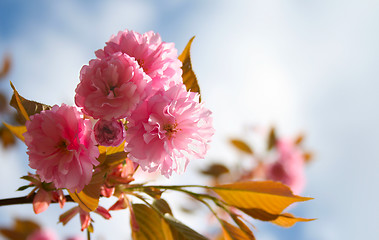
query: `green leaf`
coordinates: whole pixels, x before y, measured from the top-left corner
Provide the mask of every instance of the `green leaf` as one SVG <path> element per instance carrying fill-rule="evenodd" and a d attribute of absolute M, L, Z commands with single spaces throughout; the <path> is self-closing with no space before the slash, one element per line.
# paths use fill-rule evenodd
<path fill-rule="evenodd" d="M 11 82 L 11 86 L 14 91 L 14 93 L 10 102 L 10 105 L 16 109 L 19 113 L 23 115 L 26 120 L 29 120 L 29 116 L 39 113 L 44 110 L 50 110 L 51 106 L 26 99 L 19 95 L 12 83 Z"/>
<path fill-rule="evenodd" d="M 20 187 L 15 191 L 22 191 L 28 188 L 33 187 L 35 186 L 33 185 L 25 185 Z"/>
<path fill-rule="evenodd" d="M 251 147 L 244 141 L 240 139 L 230 139 L 230 143 L 236 148 L 241 151 L 245 153 L 253 155 L 253 151 Z"/>
<path fill-rule="evenodd" d="M 290 188 L 283 184 L 278 182 L 268 181 L 250 181 L 246 182 L 239 182 L 231 184 L 218 185 L 213 188 L 213 191 L 217 193 L 226 204 L 242 209 L 261 209 L 266 212 L 272 214 L 281 214 L 283 210 L 293 203 L 305 201 L 312 199 L 313 198 L 302 197 L 294 195 L 290 189 Z"/>
<path fill-rule="evenodd" d="M 24 142 L 25 140 L 24 136 L 22 135 L 27 131 L 26 126 L 14 126 L 7 124 L 3 122 L 4 126 L 7 127 L 10 132 L 11 132 L 18 138 L 22 141 Z"/>
<path fill-rule="evenodd" d="M 194 35 L 189 41 L 181 54 L 178 58 L 183 64 L 182 67 L 183 74 L 182 72 L 183 83 L 186 85 L 187 91 L 196 92 L 200 94 L 200 88 L 195 74 L 193 70 L 191 61 L 190 52 L 191 45 L 195 37 Z M 200 100 L 201 102 L 201 98 L 200 96 Z"/>

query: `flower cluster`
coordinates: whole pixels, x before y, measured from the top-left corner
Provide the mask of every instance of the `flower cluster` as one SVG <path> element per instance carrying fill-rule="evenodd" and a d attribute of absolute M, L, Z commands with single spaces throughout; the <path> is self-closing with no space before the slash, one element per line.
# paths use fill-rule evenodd
<path fill-rule="evenodd" d="M 25 142 L 28 148 L 29 164 L 40 177 L 42 181 L 51 182 L 58 188 L 66 188 L 73 192 L 80 192 L 90 181 L 100 153 L 97 146 L 118 146 L 123 143 L 129 159 L 146 171 L 157 171 L 169 178 L 173 172 L 182 173 L 190 160 L 204 158 L 211 137 L 213 133 L 211 113 L 199 100 L 199 94 L 187 91 L 182 79 L 182 64 L 173 43 L 164 43 L 158 33 L 149 32 L 142 34 L 127 30 L 120 32 L 109 40 L 104 48 L 96 51 L 96 57 L 80 70 L 80 82 L 76 88 L 75 102 L 77 106 L 56 105 L 50 110 L 46 110 L 32 116 L 26 124 Z M 103 192 L 113 187 L 103 187 Z"/>

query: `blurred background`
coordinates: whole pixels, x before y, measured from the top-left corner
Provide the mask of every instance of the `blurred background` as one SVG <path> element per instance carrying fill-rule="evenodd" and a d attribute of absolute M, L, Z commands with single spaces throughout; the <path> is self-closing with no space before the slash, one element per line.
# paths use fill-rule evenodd
<path fill-rule="evenodd" d="M 9 54 L 12 59 L 12 68 L 5 80 L 0 82 L 0 90 L 11 96 L 10 79 L 23 97 L 52 105 L 64 103 L 73 104 L 74 91 L 79 81 L 79 72 L 82 66 L 95 57 L 94 51 L 103 47 L 110 36 L 124 29 L 134 30 L 141 33 L 152 30 L 159 33 L 165 42 L 174 42 L 180 54 L 190 38 L 196 34 L 191 53 L 193 65 L 202 91 L 202 97 L 207 107 L 213 111 L 215 134 L 206 160 L 191 162 L 186 173 L 163 181 L 168 184 L 188 184 L 201 183 L 203 179 L 190 172 L 196 172 L 210 161 L 222 161 L 227 164 L 236 160 L 236 153 L 227 142 L 229 138 L 235 136 L 248 138 L 247 133 L 256 126 L 268 127 L 275 125 L 282 136 L 292 137 L 301 132 L 306 134 L 305 145 L 315 153 L 314 160 L 306 168 L 307 186 L 302 195 L 316 199 L 293 207 L 290 211 L 301 217 L 319 218 L 314 222 L 298 223 L 292 228 L 284 229 L 265 223 L 254 222 L 257 239 L 271 240 L 282 239 L 372 239 L 379 234 L 379 210 L 377 189 L 379 160 L 379 110 L 379 80 L 379 2 L 371 0 L 352 1 L 344 0 L 297 1 L 229 1 L 225 0 L 209 1 L 198 0 L 128 1 L 38 1 L 0 0 L 0 55 Z M 29 171 L 25 146 L 19 144 L 11 148 L 0 147 L 0 198 L 23 196 L 26 192 L 15 192 L 18 187 L 26 183 L 19 178 Z M 78 217 L 65 227 L 56 224 L 62 212 L 56 204 L 36 217 L 31 205 L 0 208 L 0 226 L 11 226 L 14 217 L 32 217 L 45 226 L 59 232 L 62 237 L 81 234 Z M 129 223 L 127 211 L 115 213 L 111 222 L 95 218 L 95 239 L 129 239 Z M 200 232 L 207 231 L 206 218 L 179 213 L 178 218 Z M 174 205 L 177 198 L 168 200 Z"/>

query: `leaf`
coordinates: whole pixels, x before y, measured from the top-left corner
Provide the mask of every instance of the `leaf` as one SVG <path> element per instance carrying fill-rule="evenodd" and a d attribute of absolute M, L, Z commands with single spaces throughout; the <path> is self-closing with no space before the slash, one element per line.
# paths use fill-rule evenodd
<path fill-rule="evenodd" d="M 303 142 L 305 137 L 304 134 L 299 134 L 295 140 L 295 142 L 294 140 L 295 145 L 301 145 Z"/>
<path fill-rule="evenodd" d="M 296 217 L 293 215 L 289 213 L 286 213 L 282 214 L 275 220 L 271 222 L 282 227 L 290 227 L 294 225 L 295 223 L 300 222 L 306 222 L 315 220 L 316 219 L 312 219 L 300 218 Z"/>
<path fill-rule="evenodd" d="M 4 56 L 3 65 L 0 71 L 0 79 L 4 77 L 8 74 L 11 67 L 11 59 L 9 55 L 6 55 Z"/>
<path fill-rule="evenodd" d="M 162 213 L 164 214 L 167 213 L 171 215 L 173 215 L 171 209 L 169 205 L 164 199 L 161 198 L 159 199 L 154 200 L 153 205 L 155 207 Z"/>
<path fill-rule="evenodd" d="M 275 145 L 277 140 L 275 129 L 276 128 L 272 127 L 269 134 L 267 142 L 267 149 L 268 151 L 272 149 Z"/>
<path fill-rule="evenodd" d="M 174 240 L 173 235 L 173 234 L 170 227 L 166 222 L 164 219 L 161 219 L 162 230 L 164 235 L 164 239 L 167 240 Z M 174 238 L 177 239 L 179 238 Z"/>
<path fill-rule="evenodd" d="M 0 112 L 4 112 L 7 108 L 7 100 L 6 96 L 2 93 L 0 93 Z"/>
<path fill-rule="evenodd" d="M 14 126 L 7 124 L 3 122 L 3 123 L 9 130 L 11 132 L 18 138 L 22 141 L 24 142 L 25 140 L 24 136 L 22 135 L 27 131 L 26 126 Z"/>
<path fill-rule="evenodd" d="M 279 182 L 267 181 L 249 181 L 247 182 L 239 182 L 231 184 L 218 185 L 211 189 L 218 194 L 224 202 L 231 206 L 243 209 L 261 209 L 272 214 L 281 214 L 283 210 L 293 203 L 310 200 L 311 198 L 297 196 L 293 194 L 289 187 Z"/>
<path fill-rule="evenodd" d="M 183 64 L 182 67 L 183 74 L 182 72 L 183 83 L 186 85 L 187 91 L 196 92 L 200 94 L 200 88 L 195 74 L 193 70 L 190 55 L 190 51 L 191 45 L 195 37 L 194 35 L 189 41 L 181 54 L 178 58 Z M 201 100 L 201 95 L 200 97 L 200 102 Z"/>
<path fill-rule="evenodd" d="M 222 225 L 223 233 L 225 240 L 253 240 L 255 239 L 254 235 L 249 235 L 244 231 L 240 228 L 237 227 L 223 220 L 220 220 Z"/>
<path fill-rule="evenodd" d="M 178 220 L 171 216 L 170 214 L 166 213 L 164 216 L 165 221 L 170 225 L 172 233 L 174 237 L 174 239 L 187 240 L 206 240 L 207 238 L 189 227 L 185 225 Z"/>
<path fill-rule="evenodd" d="M 253 151 L 251 147 L 244 141 L 240 139 L 230 139 L 230 143 L 236 148 L 241 151 L 245 153 L 253 155 Z"/>
<path fill-rule="evenodd" d="M 304 152 L 303 157 L 306 163 L 308 163 L 312 161 L 314 156 L 313 157 L 313 153 L 311 152 Z"/>
<path fill-rule="evenodd" d="M 15 144 L 16 142 L 16 140 L 14 136 L 10 130 L 3 126 L 1 126 L 0 129 L 0 138 L 4 147 L 7 147 Z"/>
<path fill-rule="evenodd" d="M 26 120 L 30 120 L 28 115 L 25 109 L 22 104 L 20 97 L 17 91 L 11 81 L 10 83 L 12 88 L 14 92 L 14 103 L 12 103 L 12 99 L 10 105 L 16 108 L 16 109 L 25 119 Z M 13 100 L 13 95 L 12 98 Z"/>
<path fill-rule="evenodd" d="M 81 192 L 77 193 L 76 191 L 74 192 L 68 191 L 73 200 L 79 204 L 79 205 L 84 211 L 89 212 L 94 211 L 98 207 L 100 195 L 100 186 L 103 184 L 104 180 L 104 173 L 100 172 L 101 173 L 95 173 L 92 177 L 91 182 L 87 185 L 84 188 Z"/>
<path fill-rule="evenodd" d="M 240 221 L 240 216 L 235 214 L 230 214 L 230 216 L 231 216 L 233 220 L 244 233 L 250 237 L 252 238 L 250 239 L 255 239 L 253 232 L 252 232 L 248 226 L 246 226 L 246 225 L 241 219 Z"/>
<path fill-rule="evenodd" d="M 124 145 L 125 141 L 118 146 L 116 147 L 109 147 L 99 146 L 99 149 L 100 155 L 98 159 L 98 160 L 101 164 L 102 165 L 106 165 L 110 166 L 118 164 L 126 159 L 128 154 L 124 150 Z"/>
<path fill-rule="evenodd" d="M 4 236 L 11 240 L 23 240 L 27 239 L 28 236 L 34 232 L 40 229 L 40 226 L 36 223 L 34 221 L 28 220 L 19 219 L 15 219 L 14 222 L 13 227 L 9 228 L 0 228 L 0 234 Z"/>
<path fill-rule="evenodd" d="M 221 176 L 221 175 L 229 172 L 229 170 L 225 165 L 221 164 L 220 164 L 215 163 L 211 165 L 206 169 L 201 171 L 202 174 L 210 176 L 217 178 Z"/>
<path fill-rule="evenodd" d="M 28 188 L 33 187 L 35 186 L 33 185 L 25 185 L 20 187 L 15 191 L 22 191 Z"/>
<path fill-rule="evenodd" d="M 165 239 L 165 236 L 163 232 L 162 227 L 161 218 L 157 212 L 147 206 L 143 204 L 132 204 L 132 208 L 133 208 L 136 219 L 139 226 L 139 231 L 132 231 L 132 238 L 135 240 L 158 240 Z"/>
<path fill-rule="evenodd" d="M 162 190 L 152 187 L 144 187 L 143 190 L 143 192 L 147 194 L 153 198 L 155 199 L 159 199 L 161 196 L 163 192 Z"/>
<path fill-rule="evenodd" d="M 10 102 L 10 105 L 15 108 L 18 112 L 22 114 L 26 120 L 30 120 L 25 116 L 31 116 L 35 114 L 39 113 L 44 110 L 50 110 L 51 106 L 26 99 L 19 95 L 11 82 L 11 85 L 14 91 L 14 93 Z"/>

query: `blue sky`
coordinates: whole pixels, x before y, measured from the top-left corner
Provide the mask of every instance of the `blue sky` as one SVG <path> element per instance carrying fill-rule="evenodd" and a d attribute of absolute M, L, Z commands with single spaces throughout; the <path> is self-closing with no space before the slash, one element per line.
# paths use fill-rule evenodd
<path fill-rule="evenodd" d="M 291 210 L 300 216 L 319 218 L 315 222 L 299 224 L 289 229 L 281 229 L 264 224 L 258 224 L 258 239 L 270 240 L 279 239 L 369 239 L 379 234 L 377 215 L 379 210 L 376 200 L 379 195 L 377 190 L 378 176 L 379 142 L 378 81 L 379 33 L 379 3 L 375 1 L 342 1 L 337 0 L 305 1 L 200 1 L 166 0 L 162 1 L 30 1 L 0 0 L 0 55 L 9 51 L 14 61 L 14 67 L 9 77 L 24 97 L 49 104 L 73 103 L 74 90 L 77 84 L 80 68 L 94 57 L 94 51 L 102 47 L 112 34 L 127 28 L 140 32 L 152 30 L 160 33 L 164 41 L 174 42 L 180 53 L 191 36 L 196 35 L 192 50 L 193 64 L 202 89 L 203 99 L 213 112 L 216 131 L 208 159 L 221 159 L 227 163 L 236 159 L 236 155 L 226 143 L 229 136 L 241 136 L 246 127 L 254 125 L 267 126 L 275 124 L 283 135 L 293 136 L 300 132 L 307 132 L 306 146 L 316 151 L 316 159 L 307 169 L 308 183 L 304 195 L 316 198 Z M 18 195 L 13 190 L 24 183 L 17 178 L 27 171 L 25 148 L 21 146 L 18 152 L 0 149 L 0 182 L 10 182 L 6 186 L 2 183 L 0 198 Z M 55 225 L 59 212 L 57 206 L 36 219 L 63 233 L 79 231 L 74 223 L 65 228 Z M 33 216 L 31 206 L 0 208 L 0 224 L 8 224 L 13 216 Z M 127 225 L 127 217 L 117 213 L 112 222 L 95 224 L 98 237 Z M 192 183 L 193 179 L 185 175 L 172 178 L 173 183 Z M 203 162 L 192 162 L 189 167 L 188 172 L 204 166 Z M 203 222 L 187 218 L 195 228 L 201 229 Z M 1 89 L 9 89 L 7 83 L 2 82 Z M 125 226 L 117 234 L 125 234 Z"/>

